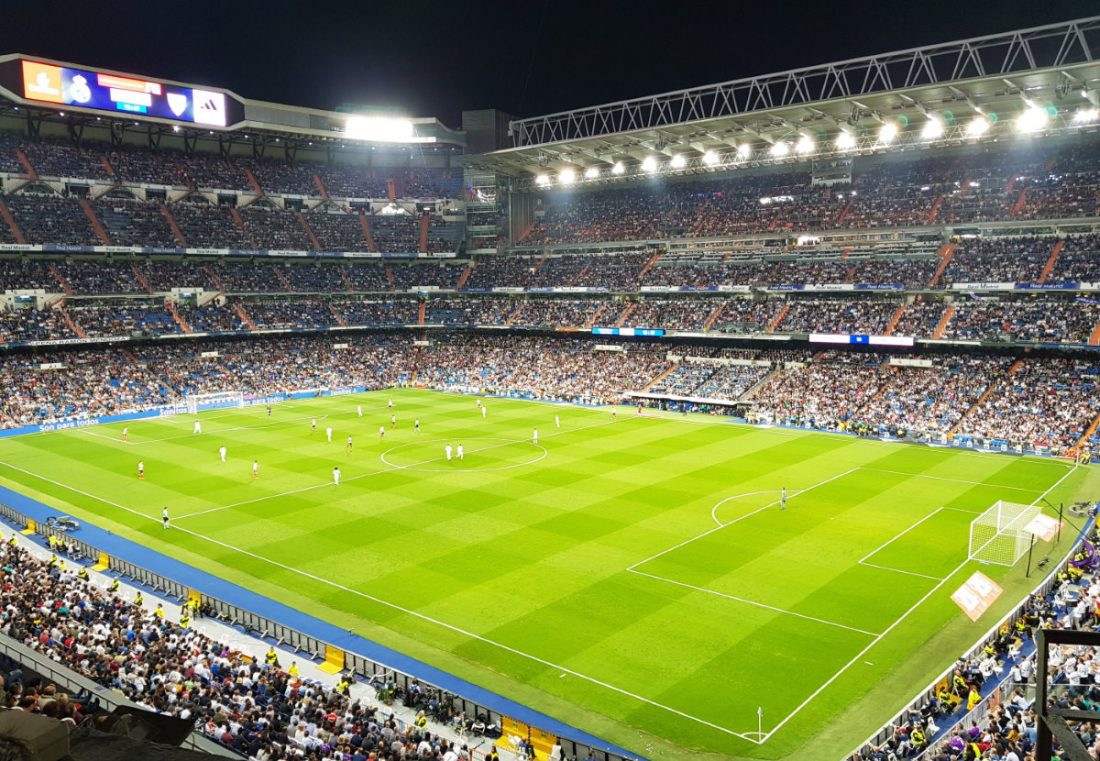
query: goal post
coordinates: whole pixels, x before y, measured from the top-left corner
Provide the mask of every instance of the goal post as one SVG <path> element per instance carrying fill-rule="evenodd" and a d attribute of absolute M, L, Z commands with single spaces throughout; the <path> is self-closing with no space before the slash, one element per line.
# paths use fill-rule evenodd
<path fill-rule="evenodd" d="M 233 407 L 244 407 L 244 394 L 240 390 L 188 395 L 185 399 L 188 412 L 193 414 L 201 411 Z"/>
<path fill-rule="evenodd" d="M 970 525 L 969 559 L 985 563 L 1012 566 L 1022 558 L 1034 540 L 1034 534 L 1026 528 L 1042 512 L 1038 506 L 1006 502 L 1001 500 L 976 517 Z"/>

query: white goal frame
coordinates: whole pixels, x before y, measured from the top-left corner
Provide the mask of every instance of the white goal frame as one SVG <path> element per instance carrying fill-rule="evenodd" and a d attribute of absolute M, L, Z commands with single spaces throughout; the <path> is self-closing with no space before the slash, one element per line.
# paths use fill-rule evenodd
<path fill-rule="evenodd" d="M 194 414 L 200 411 L 233 407 L 244 407 L 244 395 L 241 390 L 228 391 L 189 395 L 185 399 L 188 413 Z"/>
<path fill-rule="evenodd" d="M 968 559 L 980 562 L 1008 566 L 1014 566 L 1026 553 L 1034 540 L 1034 535 L 1026 529 L 1033 519 L 1042 512 L 1039 506 L 999 501 L 980 514 L 971 522 Z"/>

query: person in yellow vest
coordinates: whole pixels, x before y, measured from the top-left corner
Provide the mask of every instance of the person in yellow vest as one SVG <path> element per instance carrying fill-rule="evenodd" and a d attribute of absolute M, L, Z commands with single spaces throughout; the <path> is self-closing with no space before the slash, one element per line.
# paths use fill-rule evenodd
<path fill-rule="evenodd" d="M 338 693 L 346 696 L 349 692 L 351 684 L 351 679 L 347 675 L 343 675 L 337 685 L 336 690 Z"/>
<path fill-rule="evenodd" d="M 78 578 L 83 581 L 87 581 L 91 578 L 86 568 L 81 567 L 78 573 Z"/>
<path fill-rule="evenodd" d="M 9 544 L 13 547 L 17 546 L 17 536 L 18 535 L 14 534 L 10 537 L 9 542 Z"/>
<path fill-rule="evenodd" d="M 926 736 L 919 726 L 918 727 L 914 727 L 910 735 L 910 741 L 913 747 L 919 750 L 926 744 L 927 740 Z"/>
<path fill-rule="evenodd" d="M 48 567 L 56 567 L 58 564 L 58 559 L 55 554 L 52 554 L 50 559 L 48 562 Z"/>
<path fill-rule="evenodd" d="M 166 617 L 161 603 L 158 603 L 154 612 L 154 616 L 162 620 Z"/>
<path fill-rule="evenodd" d="M 270 667 L 279 667 L 277 653 L 273 646 L 271 646 L 265 656 L 265 663 Z"/>
<path fill-rule="evenodd" d="M 142 594 L 140 590 L 139 590 L 134 600 L 134 605 L 139 607 L 143 605 L 144 599 Z"/>
<path fill-rule="evenodd" d="M 485 761 L 500 761 L 500 757 L 494 744 L 485 758 Z"/>
<path fill-rule="evenodd" d="M 109 588 L 109 592 L 113 594 L 117 593 L 120 588 L 120 582 L 116 577 L 112 582 Z"/>
<path fill-rule="evenodd" d="M 292 661 L 288 670 L 288 674 L 292 677 L 296 679 L 300 676 L 300 671 L 297 665 L 296 661 Z"/>
<path fill-rule="evenodd" d="M 424 711 L 419 711 L 416 717 L 415 722 L 416 727 L 420 729 L 425 729 L 427 726 L 427 719 Z"/>
<path fill-rule="evenodd" d="M 971 685 L 967 701 L 967 712 L 972 711 L 981 701 L 981 696 L 976 685 Z"/>
<path fill-rule="evenodd" d="M 181 613 L 179 623 L 182 628 L 189 628 L 191 619 L 189 614 L 185 608 Z"/>

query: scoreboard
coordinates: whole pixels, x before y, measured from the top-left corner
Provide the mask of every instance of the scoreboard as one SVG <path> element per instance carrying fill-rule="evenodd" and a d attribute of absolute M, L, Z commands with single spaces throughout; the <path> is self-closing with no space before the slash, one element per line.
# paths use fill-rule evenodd
<path fill-rule="evenodd" d="M 153 117 L 209 127 L 226 127 L 243 119 L 243 105 L 223 92 L 144 78 L 27 59 L 4 62 L 0 72 L 0 82 L 17 95 L 30 101 L 121 115 Z"/>

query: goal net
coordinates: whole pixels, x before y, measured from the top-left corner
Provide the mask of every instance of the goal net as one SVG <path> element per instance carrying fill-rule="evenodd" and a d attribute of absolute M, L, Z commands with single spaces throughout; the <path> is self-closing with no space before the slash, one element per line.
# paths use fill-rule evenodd
<path fill-rule="evenodd" d="M 244 407 L 244 396 L 242 391 L 226 391 L 211 393 L 190 395 L 185 398 L 188 412 L 195 413 L 200 411 L 232 407 Z"/>
<path fill-rule="evenodd" d="M 969 558 L 980 562 L 1012 566 L 1026 553 L 1033 539 L 1033 535 L 1027 528 L 1034 518 L 1041 513 L 1041 508 L 1035 506 L 999 501 L 971 521 L 970 531 Z"/>

